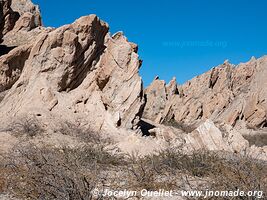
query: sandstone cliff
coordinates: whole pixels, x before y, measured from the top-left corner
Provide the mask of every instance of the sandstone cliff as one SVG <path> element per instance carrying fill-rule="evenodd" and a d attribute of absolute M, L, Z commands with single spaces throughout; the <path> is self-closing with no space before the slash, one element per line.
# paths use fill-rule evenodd
<path fill-rule="evenodd" d="M 253 58 L 248 62 L 234 66 L 227 61 L 205 73 L 196 77 L 182 85 L 177 85 L 175 77 L 167 84 L 157 76 L 149 87 L 144 90 L 139 70 L 142 63 L 137 54 L 138 48 L 136 44 L 129 42 L 122 32 L 113 34 L 109 33 L 109 26 L 95 15 L 83 16 L 72 23 L 58 28 L 43 28 L 39 8 L 29 0 L 0 0 L 0 199 L 104 199 L 102 191 L 130 190 L 140 191 L 145 188 L 154 191 L 164 188 L 171 190 L 192 190 L 207 191 L 207 188 L 217 191 L 240 190 L 266 190 L 267 127 L 267 56 L 257 59 Z M 135 196 L 139 199 L 168 199 L 157 195 L 149 197 Z M 185 199 L 178 194 L 171 199 Z"/>
<path fill-rule="evenodd" d="M 139 74 L 141 63 L 138 57 L 136 44 L 129 42 L 122 32 L 110 35 L 108 24 L 102 21 L 95 15 L 84 16 L 72 23 L 55 29 L 43 27 L 39 9 L 28 0 L 0 0 L 0 34 L 1 38 L 0 71 L 0 118 L 1 130 L 6 130 L 16 121 L 27 118 L 35 118 L 42 123 L 43 128 L 49 130 L 55 130 L 59 124 L 70 123 L 76 126 L 106 133 L 113 132 L 123 148 L 128 149 L 144 148 L 146 153 L 148 148 L 153 151 L 160 147 L 168 146 L 170 139 L 174 146 L 184 141 L 193 149 L 203 148 L 217 150 L 225 150 L 235 152 L 241 152 L 248 148 L 248 142 L 241 136 L 249 130 L 260 130 L 266 128 L 267 98 L 267 56 L 258 59 L 252 58 L 248 63 L 242 63 L 236 66 L 227 61 L 205 73 L 196 77 L 182 85 L 177 85 L 175 78 L 168 84 L 157 77 L 148 88 L 144 89 Z M 153 136 L 158 141 L 143 142 L 139 135 Z M 168 123 L 175 123 L 176 127 L 168 127 Z M 142 147 L 133 145 L 139 143 L 131 141 L 138 141 Z M 226 126 L 227 130 L 222 130 Z"/>
<path fill-rule="evenodd" d="M 227 61 L 221 65 L 213 68 L 208 72 L 196 77 L 182 85 L 177 85 L 173 79 L 167 86 L 164 81 L 156 79 L 145 91 L 148 100 L 145 109 L 144 117 L 160 123 L 172 120 L 188 124 L 193 124 L 204 121 L 207 119 L 211 119 L 217 122 L 224 122 L 235 127 L 240 126 L 240 128 L 262 128 L 267 126 L 267 102 L 266 104 L 267 92 L 266 90 L 267 82 L 266 76 L 267 72 L 267 57 L 263 57 L 258 59 L 253 58 L 249 61 L 235 66 Z"/>
<path fill-rule="evenodd" d="M 4 1 L 10 11 L 17 10 L 20 16 L 12 28 L 7 33 L 3 31 L 3 45 L 16 47 L 0 58 L 1 67 L 0 82 L 0 91 L 5 98 L 1 102 L 1 114 L 0 119 L 3 125 L 12 119 L 24 117 L 27 115 L 36 116 L 48 126 L 52 125 L 64 120 L 91 127 L 92 129 L 99 130 L 106 126 L 132 128 L 135 118 L 140 115 L 140 111 L 143 105 L 142 81 L 138 73 L 141 63 L 138 58 L 136 45 L 127 41 L 126 37 L 121 32 L 111 36 L 108 32 L 108 25 L 96 16 L 92 15 L 80 18 L 73 23 L 54 30 L 40 27 L 41 23 L 38 8 L 26 2 L 12 3 L 12 9 L 9 2 Z M 0 23 L 6 24 L 6 20 Z"/>

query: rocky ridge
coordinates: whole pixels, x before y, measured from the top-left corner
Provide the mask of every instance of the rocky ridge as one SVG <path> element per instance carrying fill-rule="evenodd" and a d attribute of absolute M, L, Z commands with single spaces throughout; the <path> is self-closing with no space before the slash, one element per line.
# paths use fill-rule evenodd
<path fill-rule="evenodd" d="M 1 67 L 0 90 L 5 96 L 1 103 L 1 120 L 3 125 L 9 119 L 22 117 L 26 115 L 38 116 L 42 122 L 50 125 L 57 119 L 90 126 L 95 130 L 99 130 L 106 126 L 132 128 L 134 119 L 138 116 L 143 103 L 142 82 L 138 72 L 141 63 L 138 58 L 136 45 L 127 41 L 126 37 L 120 32 L 112 36 L 108 32 L 108 25 L 94 15 L 82 17 L 73 23 L 54 30 L 40 27 L 39 13 L 37 7 L 25 3 L 17 4 L 13 2 L 14 7 L 22 14 L 15 24 L 13 29 L 3 35 L 3 45 L 10 45 L 10 41 L 16 47 L 0 58 Z M 22 34 L 28 38 L 18 41 L 12 37 L 23 38 L 18 34 Z M 29 9 L 24 8 L 25 4 L 30 5 Z"/>
<path fill-rule="evenodd" d="M 145 93 L 149 99 L 145 109 L 144 117 L 151 119 L 159 123 L 172 120 L 189 124 L 197 123 L 207 119 L 212 119 L 218 122 L 223 122 L 235 127 L 239 126 L 242 128 L 262 128 L 266 127 L 267 118 L 266 89 L 267 80 L 263 77 L 267 74 L 267 57 L 263 57 L 258 59 L 253 58 L 249 61 L 235 66 L 227 61 L 223 64 L 218 66 L 203 74 L 196 77 L 182 85 L 177 85 L 175 79 L 171 81 L 167 86 L 163 80 L 155 79 L 150 86 L 146 89 Z"/>
<path fill-rule="evenodd" d="M 56 28 L 43 28 L 39 9 L 28 0 L 19 1 L 0 0 L 0 37 L 1 41 L 0 68 L 0 118 L 1 130 L 6 130 L 17 120 L 29 117 L 39 119 L 44 129 L 53 130 L 57 128 L 60 123 L 71 123 L 78 127 L 87 128 L 98 132 L 111 133 L 117 139 L 119 147 L 127 152 L 129 149 L 140 150 L 147 153 L 163 148 L 185 144 L 185 151 L 190 151 L 205 148 L 209 150 L 221 150 L 240 153 L 249 152 L 259 153 L 261 158 L 265 159 L 266 147 L 252 147 L 242 134 L 251 131 L 265 130 L 267 121 L 267 86 L 266 76 L 267 72 L 267 56 L 257 59 L 253 58 L 248 62 L 235 66 L 227 61 L 221 65 L 213 68 L 208 72 L 196 77 L 182 85 L 177 85 L 175 78 L 168 84 L 156 77 L 149 87 L 144 90 L 141 78 L 138 73 L 141 65 L 137 52 L 138 48 L 136 44 L 129 42 L 122 32 L 110 35 L 108 24 L 102 21 L 95 15 L 81 17 L 71 24 Z M 143 140 L 142 135 L 152 136 Z M 169 126 L 168 123 L 173 123 L 180 126 Z"/>

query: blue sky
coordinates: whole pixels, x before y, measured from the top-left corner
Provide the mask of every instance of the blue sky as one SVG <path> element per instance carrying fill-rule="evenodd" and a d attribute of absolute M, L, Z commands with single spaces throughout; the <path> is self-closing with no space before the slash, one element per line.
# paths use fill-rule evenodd
<path fill-rule="evenodd" d="M 143 61 L 143 65 L 140 72 L 146 86 L 153 80 L 156 75 L 168 82 L 174 75 L 177 79 L 178 83 L 182 83 L 208 70 L 212 67 L 223 63 L 226 59 L 235 64 L 248 61 L 252 56 L 259 57 L 267 54 L 267 1 L 263 0 L 168 0 L 161 1 L 153 0 L 137 0 L 133 1 L 119 0 L 71 0 L 33 0 L 33 2 L 39 5 L 41 9 L 44 25 L 56 27 L 70 23 L 81 16 L 91 14 L 95 14 L 105 21 L 109 23 L 111 34 L 119 31 L 123 31 L 130 41 L 137 43 L 139 47 L 139 55 Z"/>

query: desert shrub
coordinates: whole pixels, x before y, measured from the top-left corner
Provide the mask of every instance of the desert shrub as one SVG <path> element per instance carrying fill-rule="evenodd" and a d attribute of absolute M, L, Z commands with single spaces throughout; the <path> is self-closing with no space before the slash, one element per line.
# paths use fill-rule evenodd
<path fill-rule="evenodd" d="M 80 129 L 75 126 L 71 126 L 68 130 L 62 129 L 65 133 L 77 137 L 85 144 L 76 148 L 65 148 L 57 149 L 49 146 L 43 147 L 39 147 L 29 143 L 19 145 L 14 148 L 11 153 L 0 156 L 0 193 L 9 193 L 14 196 L 23 199 L 75 199 L 105 199 L 101 196 L 93 197 L 92 192 L 95 188 L 100 189 L 108 188 L 116 190 L 123 190 L 125 189 L 138 191 L 142 189 L 153 190 L 163 189 L 168 190 L 177 190 L 187 188 L 199 189 L 199 183 L 192 182 L 186 178 L 189 177 L 193 180 L 208 180 L 205 184 L 205 189 L 222 191 L 239 189 L 246 191 L 259 190 L 267 192 L 267 162 L 256 160 L 248 156 L 244 156 L 221 152 L 201 151 L 197 151 L 186 154 L 179 148 L 170 148 L 156 153 L 152 155 L 142 156 L 133 154 L 129 155 L 125 155 L 117 152 L 110 148 L 110 141 L 102 138 L 98 134 L 88 130 L 84 130 Z M 253 197 L 241 198 L 238 199 L 255 199 Z M 224 199 L 219 197 L 215 199 Z"/>
<path fill-rule="evenodd" d="M 0 168 L 0 188 L 1 192 L 7 191 L 19 198 L 38 199 L 93 199 L 92 192 L 95 188 L 103 188 L 108 187 L 114 189 L 124 189 L 140 191 L 141 189 L 154 190 L 162 189 L 171 190 L 175 190 L 184 189 L 185 184 L 190 188 L 199 189 L 198 186 L 188 181 L 183 180 L 184 176 L 191 177 L 196 180 L 203 179 L 209 180 L 204 187 L 210 190 L 223 191 L 235 190 L 239 189 L 245 191 L 262 191 L 266 192 L 266 175 L 267 171 L 266 162 L 253 159 L 247 156 L 240 156 L 213 152 L 199 151 L 186 155 L 179 151 L 171 149 L 162 151 L 157 154 L 145 156 L 131 155 L 124 156 L 110 153 L 103 148 L 98 148 L 94 146 L 87 146 L 77 149 L 64 149 L 58 150 L 46 148 L 39 148 L 33 145 L 16 147 L 13 154 L 1 161 Z M 239 199 L 256 199 L 256 197 L 240 197 Z M 114 176 L 106 176 L 112 172 Z M 216 197 L 216 199 L 225 199 L 222 197 Z M 98 199 L 104 198 L 99 195 Z"/>
<path fill-rule="evenodd" d="M 197 127 L 196 125 L 192 124 L 187 124 L 181 121 L 179 122 L 173 119 L 172 119 L 168 121 L 164 121 L 163 123 L 164 125 L 173 127 L 181 130 L 185 132 L 185 133 L 189 133 L 196 129 Z"/>
<path fill-rule="evenodd" d="M 152 167 L 150 162 L 149 161 L 146 157 L 141 157 L 131 154 L 133 155 L 128 156 L 127 161 L 127 166 L 129 181 L 128 186 L 134 189 L 145 189 L 150 190 L 154 189 L 155 185 L 156 174 Z"/>
<path fill-rule="evenodd" d="M 213 181 L 210 187 L 211 189 L 216 190 L 226 191 L 232 190 L 234 191 L 238 189 L 242 191 L 262 191 L 266 196 L 267 192 L 267 181 L 266 177 L 267 171 L 267 165 L 266 161 L 262 161 L 254 159 L 248 156 L 232 155 L 233 156 L 224 159 L 220 162 L 213 166 L 211 173 L 210 172 L 210 177 L 212 177 Z M 240 197 L 240 199 L 259 199 L 255 196 L 253 197 Z M 217 198 L 220 199 L 226 199 L 224 198 Z"/>
<path fill-rule="evenodd" d="M 131 157 L 128 164 L 128 175 L 130 187 L 136 189 L 145 188 L 149 190 L 165 189 L 172 190 L 184 189 L 184 185 L 187 185 L 187 188 L 193 188 L 196 190 L 207 189 L 217 191 L 234 191 L 238 189 L 242 191 L 263 191 L 266 195 L 267 189 L 267 181 L 266 177 L 267 171 L 267 162 L 256 160 L 248 156 L 244 156 L 233 154 L 227 154 L 223 152 L 200 151 L 189 154 L 185 154 L 178 150 L 169 149 L 160 152 L 156 155 L 152 155 L 139 158 L 135 157 Z M 201 189 L 193 182 L 187 180 L 183 180 L 183 177 L 191 177 L 195 180 L 202 180 L 206 183 Z M 257 199 L 257 197 L 238 197 L 235 199 Z M 227 199 L 230 197 L 217 197 L 215 199 Z M 209 197 L 213 200 L 215 197 Z"/>
<path fill-rule="evenodd" d="M 161 151 L 157 156 L 158 163 L 159 167 L 161 165 L 161 169 L 167 170 L 173 173 L 178 171 L 184 173 L 188 174 L 191 176 L 196 176 L 200 177 L 207 176 L 209 173 L 214 164 L 219 161 L 219 158 L 215 153 L 206 151 L 198 152 L 193 152 L 190 154 L 184 154 L 182 151 L 178 150 L 168 149 L 164 151 Z"/>
<path fill-rule="evenodd" d="M 40 122 L 35 118 L 30 117 L 26 117 L 17 120 L 11 123 L 8 127 L 6 131 L 8 131 L 18 136 L 26 135 L 30 137 L 33 137 L 43 132 L 44 131 Z"/>
<path fill-rule="evenodd" d="M 91 130 L 90 127 L 82 127 L 76 124 L 68 122 L 69 121 L 65 121 L 61 123 L 60 123 L 55 131 L 56 132 L 58 132 L 64 135 L 72 136 L 79 140 L 81 142 L 87 143 L 88 144 L 92 144 L 100 146 L 109 146 L 112 142 L 113 141 L 109 138 L 108 137 L 104 138 L 103 135 L 102 133 L 102 135 Z"/>
<path fill-rule="evenodd" d="M 243 136 L 247 141 L 248 139 L 249 145 L 250 146 L 254 145 L 258 147 L 262 147 L 267 145 L 267 134 L 265 133 L 257 133 L 259 134 L 249 135 L 243 135 Z"/>
<path fill-rule="evenodd" d="M 120 158 L 108 153 L 104 149 L 87 146 L 77 149 L 69 149 L 67 148 L 58 150 L 50 148 L 41 148 L 31 144 L 29 145 L 16 147 L 13 151 L 12 155 L 8 155 L 5 159 L 5 162 L 2 162 L 0 168 L 0 175 L 2 182 L 2 191 L 8 191 L 15 195 L 16 197 L 26 199 L 87 199 L 93 199 L 92 190 L 104 183 L 106 177 L 103 177 L 102 172 L 106 169 L 112 168 L 121 163 Z"/>

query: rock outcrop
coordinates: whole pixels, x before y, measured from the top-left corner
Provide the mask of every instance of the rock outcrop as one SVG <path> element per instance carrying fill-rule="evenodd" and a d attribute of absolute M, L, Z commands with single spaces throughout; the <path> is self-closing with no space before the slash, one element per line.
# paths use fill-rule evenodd
<path fill-rule="evenodd" d="M 0 3 L 0 32 L 1 36 L 0 51 L 0 93 L 1 101 L 7 90 L 11 88 L 13 84 L 17 81 L 21 74 L 24 67 L 26 61 L 29 57 L 31 50 L 37 37 L 42 33 L 51 31 L 52 29 L 45 28 L 41 26 L 41 21 L 40 12 L 37 6 L 33 5 L 31 1 L 27 0 L 22 0 L 18 1 L 14 0 L 1 0 Z"/>
<path fill-rule="evenodd" d="M 143 98 L 142 81 L 138 73 L 141 63 L 138 58 L 136 45 L 127 41 L 126 37 L 120 32 L 112 36 L 108 32 L 108 25 L 93 14 L 89 16 L 81 17 L 72 24 L 64 26 L 54 30 L 50 29 L 43 29 L 39 34 L 35 35 L 35 41 L 21 44 L 7 54 L 0 57 L 1 68 L 0 81 L 0 92 L 6 92 L 5 96 L 1 103 L 0 110 L 1 113 L 0 118 L 1 124 L 7 124 L 9 120 L 22 117 L 26 115 L 31 115 L 37 117 L 48 126 L 56 126 L 61 121 L 66 121 L 80 125 L 86 126 L 96 130 L 100 130 L 106 127 L 121 127 L 131 129 L 134 125 L 135 118 L 141 115 L 141 110 L 144 102 Z M 13 31 L 27 30 L 27 36 L 31 30 L 32 19 L 32 15 L 26 12 L 17 22 Z M 5 34 L 9 38 L 12 36 Z"/>
<path fill-rule="evenodd" d="M 137 45 L 128 41 L 121 31 L 111 36 L 107 24 L 94 15 L 84 16 L 72 23 L 56 29 L 42 27 L 39 9 L 28 0 L 0 0 L 0 37 L 1 41 L 0 68 L 0 128 L 5 130 L 14 121 L 30 116 L 42 122 L 44 128 L 52 130 L 57 128 L 58 124 L 66 122 L 73 124 L 77 127 L 90 128 L 91 130 L 120 133 L 126 129 L 135 131 L 125 132 L 133 134 L 140 133 L 138 141 L 142 135 L 153 136 L 162 144 L 166 142 L 178 146 L 185 140 L 187 145 L 192 149 L 222 150 L 240 153 L 248 149 L 248 141 L 244 139 L 240 133 L 248 128 L 259 129 L 267 127 L 267 56 L 257 59 L 253 58 L 248 62 L 234 66 L 227 61 L 205 73 L 196 77 L 182 85 L 177 85 L 174 77 L 168 84 L 156 77 L 149 87 L 143 90 L 142 80 L 138 73 L 141 65 L 137 52 Z M 265 147 L 255 148 L 250 152 L 259 152 L 266 151 Z M 164 126 L 169 122 L 175 122 L 179 126 L 175 127 Z M 131 141 L 126 140 L 122 146 L 126 147 Z"/>
<path fill-rule="evenodd" d="M 178 86 L 177 92 L 174 92 L 167 96 L 166 92 L 168 87 L 161 80 L 155 80 L 146 90 L 149 94 L 149 99 L 145 107 L 145 117 L 160 122 L 174 120 L 178 122 L 182 122 L 188 124 L 204 121 L 207 119 L 212 119 L 219 122 L 224 122 L 232 126 L 238 126 L 256 128 L 266 127 L 267 117 L 266 89 L 267 79 L 265 78 L 267 73 L 267 57 L 263 57 L 258 59 L 252 58 L 249 62 L 240 64 L 236 66 L 232 65 L 227 61 L 223 64 L 210 70 L 206 73 L 196 77 L 182 85 Z M 154 88 L 158 83 L 162 83 L 157 91 Z M 151 91 L 155 91 L 155 95 L 150 95 Z M 163 100 L 159 101 L 160 96 Z M 174 86 L 173 92 L 176 87 Z M 155 111 L 153 107 L 156 107 Z"/>
<path fill-rule="evenodd" d="M 11 7 L 13 11 L 18 12 L 20 16 L 22 16 L 27 13 L 31 13 L 33 17 L 31 18 L 33 18 L 31 26 L 34 27 L 42 26 L 41 14 L 38 6 L 33 4 L 31 1 L 32 0 L 12 0 Z"/>
<path fill-rule="evenodd" d="M 249 147 L 249 142 L 243 138 L 241 134 L 239 133 L 229 125 L 224 125 L 224 130 L 222 131 L 218 128 L 216 126 L 211 120 L 207 120 L 206 122 L 202 124 L 195 130 L 187 135 L 186 135 L 185 139 L 186 141 L 186 145 L 188 145 L 194 150 L 198 150 L 203 149 L 215 151 L 225 151 L 239 153 L 244 153 Z"/>
<path fill-rule="evenodd" d="M 13 11 L 11 7 L 11 0 L 1 0 L 0 3 L 0 38 L 4 37 L 2 36 L 4 35 L 11 30 L 12 30 L 15 25 L 16 22 L 19 18 L 19 13 Z"/>
<path fill-rule="evenodd" d="M 8 47 L 14 47 L 26 44 L 32 43 L 38 35 L 47 28 L 42 27 L 41 17 L 40 12 L 38 6 L 36 6 L 29 0 L 4 0 L 1 2 L 4 12 L 4 16 L 2 21 L 1 19 L 2 35 L 2 40 L 3 40 L 1 45 Z"/>

